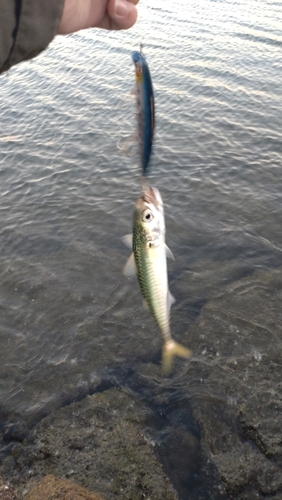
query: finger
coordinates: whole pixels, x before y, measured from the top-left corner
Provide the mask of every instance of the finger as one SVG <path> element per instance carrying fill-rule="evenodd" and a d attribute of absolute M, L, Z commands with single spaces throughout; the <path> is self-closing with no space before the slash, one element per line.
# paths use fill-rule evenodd
<path fill-rule="evenodd" d="M 61 34 L 66 34 L 78 31 L 86 28 L 99 26 L 99 25 L 107 13 L 107 8 L 108 0 L 65 0 L 58 33 Z"/>
<path fill-rule="evenodd" d="M 139 0 L 109 0 L 107 10 L 107 14 L 108 14 L 99 27 L 106 29 L 116 30 L 127 29 L 131 28 L 135 23 L 137 19 L 137 10 L 136 6 Z"/>

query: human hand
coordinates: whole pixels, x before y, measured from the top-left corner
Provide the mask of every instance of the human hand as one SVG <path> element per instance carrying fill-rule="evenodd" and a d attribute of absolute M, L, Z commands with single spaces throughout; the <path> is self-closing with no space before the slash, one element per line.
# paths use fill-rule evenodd
<path fill-rule="evenodd" d="M 65 0 L 62 16 L 59 28 L 58 34 L 66 34 L 90 27 L 97 27 L 110 30 L 115 30 L 128 29 L 135 24 L 137 17 L 137 11 L 136 6 L 139 0 Z"/>

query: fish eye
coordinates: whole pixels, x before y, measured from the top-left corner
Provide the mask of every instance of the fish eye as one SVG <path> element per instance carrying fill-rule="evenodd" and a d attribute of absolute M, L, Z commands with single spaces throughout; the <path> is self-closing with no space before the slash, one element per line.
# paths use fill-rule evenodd
<path fill-rule="evenodd" d="M 152 213 L 149 209 L 148 209 L 143 212 L 143 221 L 146 222 L 150 222 L 154 217 Z"/>

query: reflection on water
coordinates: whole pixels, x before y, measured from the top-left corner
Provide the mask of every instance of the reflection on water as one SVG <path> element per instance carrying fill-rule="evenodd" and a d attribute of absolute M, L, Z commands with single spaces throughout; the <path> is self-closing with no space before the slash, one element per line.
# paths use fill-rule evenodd
<path fill-rule="evenodd" d="M 44 54 L 32 61 L 17 66 L 0 78 L 1 96 L 0 179 L 1 183 L 0 324 L 0 394 L 2 422 L 17 416 L 39 414 L 46 405 L 50 408 L 60 405 L 62 394 L 73 394 L 85 387 L 90 388 L 100 371 L 128 364 L 138 370 L 139 363 L 159 361 L 161 339 L 149 315 L 143 313 L 138 285 L 123 278 L 121 271 L 128 255 L 120 238 L 130 231 L 133 206 L 139 190 L 137 158 L 128 158 L 118 150 L 117 143 L 135 132 L 135 102 L 130 93 L 135 81 L 130 54 L 142 40 L 154 83 L 156 98 L 156 133 L 151 180 L 161 191 L 166 210 L 167 241 L 177 259 L 169 265 L 171 289 L 177 301 L 172 311 L 172 325 L 175 338 L 181 341 L 185 331 L 189 348 L 189 328 L 204 303 L 220 294 L 221 286 L 249 275 L 257 268 L 271 268 L 281 265 L 281 97 L 281 79 L 282 7 L 278 2 L 208 1 L 161 0 L 151 6 L 145 0 L 140 6 L 140 18 L 135 28 L 125 33 L 108 33 L 88 30 L 66 37 L 58 37 Z"/>

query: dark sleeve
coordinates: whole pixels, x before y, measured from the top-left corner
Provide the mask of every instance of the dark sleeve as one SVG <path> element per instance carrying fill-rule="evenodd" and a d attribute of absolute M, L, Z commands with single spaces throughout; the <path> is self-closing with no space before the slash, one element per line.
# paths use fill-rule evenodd
<path fill-rule="evenodd" d="M 0 0 L 0 72 L 5 71 L 17 63 L 34 57 L 47 47 L 58 31 L 64 3 L 64 0 Z"/>

